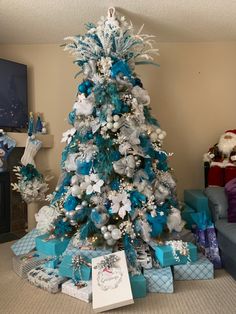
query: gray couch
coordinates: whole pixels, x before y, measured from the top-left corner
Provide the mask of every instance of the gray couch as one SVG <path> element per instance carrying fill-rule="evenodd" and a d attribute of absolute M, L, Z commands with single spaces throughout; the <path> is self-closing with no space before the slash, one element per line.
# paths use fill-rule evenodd
<path fill-rule="evenodd" d="M 223 266 L 236 280 L 236 223 L 227 223 L 227 215 L 228 203 L 226 194 L 223 187 L 208 187 L 205 189 L 205 193 L 208 198 L 209 202 L 209 208 L 210 208 L 217 232 L 217 237 L 219 245 Z"/>

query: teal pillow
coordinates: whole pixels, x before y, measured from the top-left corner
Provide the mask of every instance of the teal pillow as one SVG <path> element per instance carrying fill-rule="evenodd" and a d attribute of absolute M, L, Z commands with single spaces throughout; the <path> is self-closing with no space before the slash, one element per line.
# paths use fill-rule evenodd
<path fill-rule="evenodd" d="M 223 218 L 227 218 L 228 202 L 224 187 L 208 187 L 205 189 L 205 193 L 208 198 L 209 204 L 210 209 L 211 209 L 214 220 L 223 219 Z"/>

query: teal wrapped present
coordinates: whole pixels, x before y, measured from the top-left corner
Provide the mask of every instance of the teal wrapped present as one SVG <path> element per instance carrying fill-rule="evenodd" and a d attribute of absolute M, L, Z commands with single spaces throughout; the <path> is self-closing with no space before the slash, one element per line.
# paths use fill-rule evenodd
<path fill-rule="evenodd" d="M 36 244 L 36 248 L 39 253 L 51 256 L 60 256 L 66 249 L 69 243 L 70 239 L 68 238 L 58 239 L 56 238 L 52 239 L 48 239 L 49 235 L 47 234 L 43 234 L 45 235 L 38 236 L 35 240 Z"/>
<path fill-rule="evenodd" d="M 182 255 L 177 250 L 177 258 L 174 257 L 173 250 L 171 246 L 169 245 L 158 245 L 154 242 L 153 241 L 148 244 L 154 249 L 155 253 L 155 256 L 158 261 L 162 267 L 165 267 L 174 265 L 185 264 L 189 261 L 193 262 L 197 261 L 197 247 L 193 244 L 189 242 L 188 241 L 187 246 L 189 253 L 189 255 Z"/>
<path fill-rule="evenodd" d="M 194 209 L 198 212 L 205 212 L 207 217 L 207 218 L 211 218 L 211 215 L 208 204 L 208 199 L 204 194 L 202 190 L 185 190 L 184 193 L 184 202 L 188 205 Z"/>
<path fill-rule="evenodd" d="M 213 279 L 214 277 L 214 267 L 212 263 L 204 256 L 200 255 L 197 261 L 192 263 L 189 263 L 185 265 L 178 265 L 174 266 L 174 279 L 177 280 L 200 280 Z"/>
<path fill-rule="evenodd" d="M 110 247 L 92 247 L 91 244 L 81 242 L 81 245 L 79 242 L 76 246 L 74 245 L 73 244 L 73 238 L 72 238 L 68 246 L 63 254 L 63 256 L 69 255 L 73 256 L 74 255 L 78 255 L 85 259 L 92 260 L 92 258 L 95 258 L 101 256 L 102 256 L 113 253 L 112 252 L 112 248 Z"/>
<path fill-rule="evenodd" d="M 146 278 L 147 282 L 147 290 L 148 292 L 169 293 L 173 293 L 174 289 L 173 284 L 173 277 L 172 272 L 170 267 L 166 267 L 162 268 L 153 268 L 148 270 L 144 269 L 144 277 Z"/>
<path fill-rule="evenodd" d="M 132 289 L 133 298 L 141 298 L 146 296 L 147 292 L 147 285 L 146 278 L 141 274 L 137 275 L 133 275 L 128 276 L 130 277 L 131 291 Z"/>
<path fill-rule="evenodd" d="M 65 256 L 64 256 L 60 265 L 59 266 L 59 275 L 63 277 L 72 278 L 70 279 L 76 280 L 89 281 L 91 278 L 91 268 L 90 261 L 84 258 L 79 261 L 81 262 L 75 263 L 73 258 L 78 257 L 80 256 L 74 255 L 75 256 L 67 255 Z"/>
<path fill-rule="evenodd" d="M 47 268 L 49 268 L 56 269 L 60 261 L 58 257 L 51 257 L 53 258 L 49 258 L 49 260 L 43 265 Z"/>
<path fill-rule="evenodd" d="M 187 205 L 186 204 L 184 209 L 181 213 L 182 218 L 186 223 L 186 228 L 188 229 L 192 229 L 192 226 L 195 225 L 194 219 L 193 221 L 191 214 L 196 213 L 196 212 L 193 208 Z"/>

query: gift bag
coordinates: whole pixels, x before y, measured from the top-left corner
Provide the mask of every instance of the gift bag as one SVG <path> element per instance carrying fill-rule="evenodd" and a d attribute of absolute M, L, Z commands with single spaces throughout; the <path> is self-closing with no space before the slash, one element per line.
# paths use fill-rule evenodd
<path fill-rule="evenodd" d="M 192 217 L 196 224 L 196 242 L 198 247 L 209 260 L 213 263 L 215 269 L 216 268 L 220 268 L 222 267 L 221 260 L 219 253 L 218 241 L 217 240 L 214 224 L 208 219 L 207 218 L 205 213 L 193 213 Z"/>

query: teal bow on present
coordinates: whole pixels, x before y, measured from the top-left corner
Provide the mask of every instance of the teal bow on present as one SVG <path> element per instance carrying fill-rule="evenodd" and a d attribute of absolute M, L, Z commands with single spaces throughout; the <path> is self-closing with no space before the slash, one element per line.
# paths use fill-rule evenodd
<path fill-rule="evenodd" d="M 211 220 L 208 218 L 207 217 L 205 212 L 196 212 L 198 213 L 193 213 L 192 212 L 191 217 L 196 224 L 198 228 L 198 229 L 203 230 L 205 230 L 210 227 L 214 226 Z"/>

